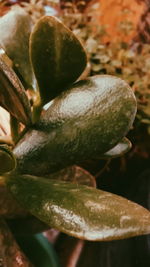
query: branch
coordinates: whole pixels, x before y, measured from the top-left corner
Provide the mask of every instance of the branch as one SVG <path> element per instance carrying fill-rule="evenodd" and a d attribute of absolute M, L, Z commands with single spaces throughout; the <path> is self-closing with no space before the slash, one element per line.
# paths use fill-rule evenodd
<path fill-rule="evenodd" d="M 33 267 L 33 265 L 31 264 L 23 253 L 18 246 L 13 236 L 9 230 L 9 229 L 4 221 L 1 218 L 0 223 L 0 266 L 7 267 L 15 267 L 19 266 L 24 267 Z"/>

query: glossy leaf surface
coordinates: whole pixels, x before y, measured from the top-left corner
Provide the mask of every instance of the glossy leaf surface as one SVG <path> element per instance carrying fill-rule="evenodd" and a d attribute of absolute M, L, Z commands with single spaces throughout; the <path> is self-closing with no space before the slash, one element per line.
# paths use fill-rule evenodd
<path fill-rule="evenodd" d="M 101 76 L 94 76 L 83 81 L 78 82 L 51 102 L 49 107 L 33 130 L 27 132 L 14 149 L 14 153 L 18 161 L 18 168 L 21 173 L 25 173 L 39 175 L 48 174 L 70 165 L 77 164 L 82 161 L 98 157 L 112 148 L 127 134 L 133 123 L 136 111 L 136 102 L 135 97 L 130 87 L 122 80 L 113 76 L 103 75 Z"/>
<path fill-rule="evenodd" d="M 101 158 L 114 158 L 119 157 L 123 155 L 129 151 L 131 149 L 132 145 L 130 141 L 126 138 L 123 138 L 115 147 L 105 153 Z"/>
<path fill-rule="evenodd" d="M 32 63 L 35 74 L 39 85 L 41 97 L 43 102 L 45 103 L 57 96 L 60 92 L 64 91 L 69 84 L 74 82 L 81 74 L 86 66 L 87 61 L 86 58 L 86 54 L 81 44 L 74 34 L 64 25 L 59 20 L 54 17 L 49 16 L 45 16 L 39 20 L 35 26 L 31 35 L 30 42 L 30 50 Z"/>
<path fill-rule="evenodd" d="M 52 180 L 27 175 L 19 176 L 14 174 L 11 176 L 7 176 L 7 185 L 14 196 L 19 202 L 25 208 L 32 214 L 50 226 L 75 237 L 88 240 L 112 240 L 126 238 L 133 236 L 150 233 L 150 212 L 137 204 L 119 196 L 87 186 L 71 184 L 71 183 Z"/>
<path fill-rule="evenodd" d="M 0 105 L 6 109 L 8 111 L 21 122 L 26 125 L 32 124 L 31 123 L 31 110 L 29 101 L 26 95 L 25 90 L 17 76 L 11 67 L 9 67 L 1 58 L 0 60 Z"/>
<path fill-rule="evenodd" d="M 0 44 L 4 49 L 5 50 L 7 55 L 10 57 L 14 64 L 13 65 L 14 69 L 17 70 L 22 77 L 26 82 L 27 84 L 31 85 L 33 80 L 33 74 L 29 58 L 29 38 L 31 30 L 32 25 L 30 16 L 26 13 L 24 9 L 18 6 L 14 6 L 7 14 L 0 18 Z"/>

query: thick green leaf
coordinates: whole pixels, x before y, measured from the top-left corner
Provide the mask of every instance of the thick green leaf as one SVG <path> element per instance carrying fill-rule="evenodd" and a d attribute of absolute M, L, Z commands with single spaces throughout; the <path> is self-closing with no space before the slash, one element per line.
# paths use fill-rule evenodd
<path fill-rule="evenodd" d="M 31 35 L 30 42 L 30 50 L 33 68 L 39 85 L 41 97 L 43 102 L 45 103 L 57 96 L 60 92 L 64 91 L 69 84 L 74 82 L 81 74 L 86 66 L 87 61 L 86 56 L 84 49 L 79 41 L 73 33 L 64 25 L 60 21 L 54 17 L 49 16 L 45 16 L 39 20 L 35 26 Z"/>
<path fill-rule="evenodd" d="M 19 176 L 16 174 L 12 174 L 11 176 L 7 176 L 6 182 L 13 195 L 19 202 L 25 208 L 32 214 L 50 226 L 75 237 L 88 240 L 112 240 L 126 238 L 138 235 L 146 234 L 150 233 L 150 212 L 137 204 L 119 196 L 90 187 L 59 181 L 46 179 L 27 175 Z"/>
<path fill-rule="evenodd" d="M 131 148 L 132 146 L 131 142 L 126 138 L 123 138 L 116 146 L 102 155 L 101 158 L 114 158 L 119 157 L 123 155 L 128 152 Z"/>
<path fill-rule="evenodd" d="M 31 30 L 32 25 L 30 16 L 26 13 L 24 9 L 18 6 L 14 6 L 7 14 L 0 18 L 0 44 L 4 49 L 5 50 L 7 55 L 10 57 L 14 64 L 13 66 L 15 70 L 17 70 L 24 80 L 25 80 L 27 84 L 31 85 L 33 81 L 33 74 L 29 58 L 29 38 Z"/>
<path fill-rule="evenodd" d="M 7 172 L 12 171 L 14 168 L 15 170 L 16 165 L 16 161 L 15 158 L 7 145 L 0 145 L 0 175 Z"/>
<path fill-rule="evenodd" d="M 15 117 L 24 124 L 27 125 L 31 124 L 31 111 L 30 104 L 26 95 L 25 90 L 17 76 L 11 67 L 6 64 L 1 58 L 0 60 L 0 105 L 6 109 L 8 111 Z"/>
<path fill-rule="evenodd" d="M 100 76 L 94 76 L 83 81 L 78 82 L 51 102 L 50 106 L 34 129 L 27 132 L 14 149 L 14 153 L 18 161 L 18 168 L 21 173 L 40 175 L 47 174 L 58 171 L 60 169 L 70 165 L 77 164 L 82 161 L 98 157 L 112 148 L 125 136 L 132 126 L 136 111 L 136 101 L 133 92 L 126 82 L 116 77 L 105 75 Z"/>

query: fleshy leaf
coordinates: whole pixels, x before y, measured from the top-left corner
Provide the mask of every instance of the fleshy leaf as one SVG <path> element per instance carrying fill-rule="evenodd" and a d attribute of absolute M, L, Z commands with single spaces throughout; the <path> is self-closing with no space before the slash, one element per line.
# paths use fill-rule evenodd
<path fill-rule="evenodd" d="M 7 172 L 12 171 L 14 168 L 15 170 L 16 164 L 16 160 L 11 151 L 10 151 L 8 146 L 6 145 L 0 145 L 0 175 Z"/>
<path fill-rule="evenodd" d="M 114 158 L 119 157 L 123 155 L 128 152 L 131 148 L 132 146 L 131 142 L 126 138 L 123 138 L 117 145 L 110 150 L 106 152 L 106 153 L 101 156 L 101 158 Z"/>
<path fill-rule="evenodd" d="M 62 23 L 54 17 L 50 16 L 45 16 L 38 21 L 34 28 L 30 38 L 30 51 L 32 63 L 35 75 L 37 79 L 40 91 L 42 102 L 46 103 L 50 100 L 54 98 L 67 88 L 65 87 L 67 86 L 75 81 L 81 74 L 86 66 L 87 61 L 86 56 L 84 49 L 79 41 L 73 33 Z"/>
<path fill-rule="evenodd" d="M 117 195 L 86 186 L 73 184 L 66 182 L 51 180 L 27 175 L 19 176 L 14 174 L 7 177 L 6 181 L 9 188 L 13 195 L 19 202 L 26 209 L 32 214 L 50 226 L 65 233 L 81 239 L 100 241 L 103 240 L 110 240 L 121 239 L 144 234 L 150 234 L 150 212 L 141 206 Z"/>
<path fill-rule="evenodd" d="M 27 84 L 31 85 L 33 81 L 33 73 L 30 62 L 29 57 L 29 38 L 31 30 L 32 25 L 30 16 L 26 13 L 24 9 L 18 6 L 14 6 L 7 14 L 0 18 L 0 45 L 3 47 L 7 54 L 13 62 L 14 64 L 13 66 L 26 82 Z"/>
<path fill-rule="evenodd" d="M 17 76 L 11 67 L 9 67 L 1 58 L 0 60 L 0 105 L 3 107 L 8 111 L 15 117 L 24 124 L 27 125 L 31 124 L 31 111 L 30 104 L 26 95 L 25 90 Z"/>
<path fill-rule="evenodd" d="M 27 132 L 14 149 L 14 153 L 18 161 L 18 168 L 21 173 L 25 173 L 37 175 L 49 174 L 70 165 L 77 164 L 79 162 L 101 156 L 116 145 L 127 133 L 130 129 L 134 120 L 136 109 L 136 101 L 133 92 L 127 83 L 120 79 L 112 76 L 104 75 L 100 76 L 94 76 L 83 81 L 78 82 L 75 84 L 68 90 L 64 92 L 58 97 L 51 101 L 50 106 L 41 118 L 41 119 L 34 129 Z"/>

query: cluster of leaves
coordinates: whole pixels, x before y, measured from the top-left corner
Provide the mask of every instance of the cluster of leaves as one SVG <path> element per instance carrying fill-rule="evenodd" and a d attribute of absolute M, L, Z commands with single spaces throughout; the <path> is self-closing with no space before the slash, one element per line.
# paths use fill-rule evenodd
<path fill-rule="evenodd" d="M 135 116 L 136 108 L 136 102 L 132 91 L 126 82 L 113 76 L 105 75 L 97 75 L 81 81 L 77 81 L 87 65 L 87 58 L 84 48 L 74 34 L 56 18 L 47 16 L 43 17 L 33 26 L 31 17 L 22 8 L 16 7 L 0 19 L 0 103 L 11 115 L 11 133 L 13 141 L 10 147 L 5 138 L 0 148 L 0 165 L 1 171 L 0 188 L 2 192 L 0 200 L 1 205 L 0 214 L 3 218 L 23 215 L 28 216 L 28 212 L 44 223 L 63 232 L 81 239 L 101 241 L 119 239 L 150 233 L 150 215 L 149 211 L 138 205 L 121 197 L 95 188 L 95 178 L 78 166 L 69 166 L 91 158 L 111 158 L 122 155 L 132 146 L 125 136 L 131 127 Z M 90 45 L 93 57 L 97 57 L 93 51 L 93 47 Z M 49 106 L 45 112 L 44 106 L 48 102 Z M 88 50 L 89 37 L 85 42 Z M 29 56 L 32 62 L 32 69 L 30 63 Z M 30 95 L 30 101 L 26 95 Z M 92 65 L 92 57 L 90 59 Z"/>
<path fill-rule="evenodd" d="M 92 75 L 99 74 L 106 74 L 115 75 L 127 81 L 133 89 L 137 98 L 138 106 L 137 120 L 137 124 L 142 123 L 147 124 L 148 134 L 150 131 L 149 127 L 150 121 L 150 88 L 149 77 L 150 55 L 149 57 L 150 49 L 150 44 L 136 44 L 125 43 L 120 41 L 113 43 L 115 42 L 104 43 L 102 40 L 104 36 L 107 36 L 107 26 L 98 24 L 99 16 L 99 3 L 94 4 L 88 7 L 88 11 L 84 10 L 84 16 L 80 9 L 80 5 L 85 3 L 79 1 L 78 5 L 69 1 L 64 1 L 63 8 L 58 15 L 60 16 L 62 21 L 70 28 L 83 43 L 87 53 L 90 64 L 90 66 L 88 70 L 88 74 Z M 125 21 L 123 25 L 120 25 L 120 31 L 128 34 L 132 28 L 132 22 Z M 42 3 L 42 6 L 48 5 L 52 6 L 58 10 L 58 3 L 51 1 L 52 2 L 46 1 L 48 2 Z M 28 9 L 36 9 L 36 6 L 32 8 L 32 1 L 27 4 Z M 42 16 L 44 11 L 44 7 L 42 13 L 39 12 L 38 18 Z"/>
<path fill-rule="evenodd" d="M 126 43 L 118 38 L 118 42 L 113 42 L 113 40 L 107 43 L 103 41 L 107 35 L 107 25 L 101 25 L 99 22 L 99 2 L 88 7 L 83 16 L 82 12 L 73 4 L 67 5 L 62 15 L 62 19 L 68 27 L 72 29 L 73 31 L 83 43 L 88 55 L 89 65 L 86 74 L 94 75 L 99 74 L 106 74 L 115 75 L 127 81 L 130 85 L 135 93 L 138 105 L 137 115 L 135 120 L 133 137 L 135 144 L 140 151 L 140 153 L 146 153 L 149 157 L 149 148 L 146 141 L 150 133 L 150 76 L 149 72 L 150 56 L 150 45 L 146 43 L 141 43 L 134 41 Z M 122 24 L 117 26 L 121 33 L 128 34 L 134 29 L 132 23 L 127 20 Z M 143 126 L 145 130 L 144 135 L 145 143 L 141 144 L 137 141 L 143 138 L 140 127 Z M 139 136 L 135 139 L 136 134 Z"/>
<path fill-rule="evenodd" d="M 106 158 L 118 156 L 128 150 L 130 144 L 127 139 L 122 139 L 130 128 L 134 119 L 136 108 L 135 100 L 132 91 L 124 81 L 112 76 L 97 76 L 75 83 L 86 66 L 86 54 L 81 44 L 74 34 L 59 21 L 53 17 L 43 17 L 35 25 L 30 36 L 31 25 L 30 16 L 17 6 L 1 19 L 0 41 L 2 46 L 1 51 L 0 70 L 1 105 L 10 112 L 12 118 L 11 124 L 14 136 L 14 146 L 13 153 L 1 145 L 1 162 L 6 162 L 1 173 L 15 169 L 15 173 L 11 173 L 6 178 L 9 189 L 19 202 L 35 216 L 52 226 L 64 232 L 81 238 L 99 240 L 119 238 L 135 235 L 149 231 L 147 220 L 149 213 L 140 207 L 116 196 L 94 189 L 78 186 L 68 183 L 56 182 L 56 177 L 65 176 L 68 170 L 63 174 L 51 175 L 51 173 L 70 165 L 94 157 Z M 131 213 L 128 218 L 132 223 L 132 217 L 138 216 L 137 223 L 140 228 L 134 223 L 133 231 L 127 231 L 124 223 L 123 211 L 126 203 L 129 216 L 129 207 L 131 204 Z M 38 101 L 33 101 L 32 110 L 23 85 L 29 88 L 39 89 Z M 20 142 L 16 141 L 16 120 L 25 125 L 25 132 L 19 136 Z M 38 175 L 43 177 L 50 175 L 51 180 L 21 174 Z M 99 210 L 101 204 L 106 215 L 101 216 Z M 118 230 L 109 234 L 109 227 L 117 228 Z M 29 50 L 34 72 L 32 72 L 29 60 Z M 49 102 L 49 107 L 45 113 L 43 106 Z M 140 214 L 140 210 L 146 213 L 143 219 Z M 108 209 L 113 211 L 108 220 Z M 115 200 L 115 207 L 114 212 L 111 205 Z M 23 83 L 18 78 L 14 70 L 18 73 Z M 34 73 L 38 83 L 36 87 Z M 113 226 L 111 220 L 115 216 Z M 9 62 L 7 55 L 11 58 Z M 123 218 L 121 225 L 120 218 Z M 138 208 L 138 213 L 134 210 Z"/>

